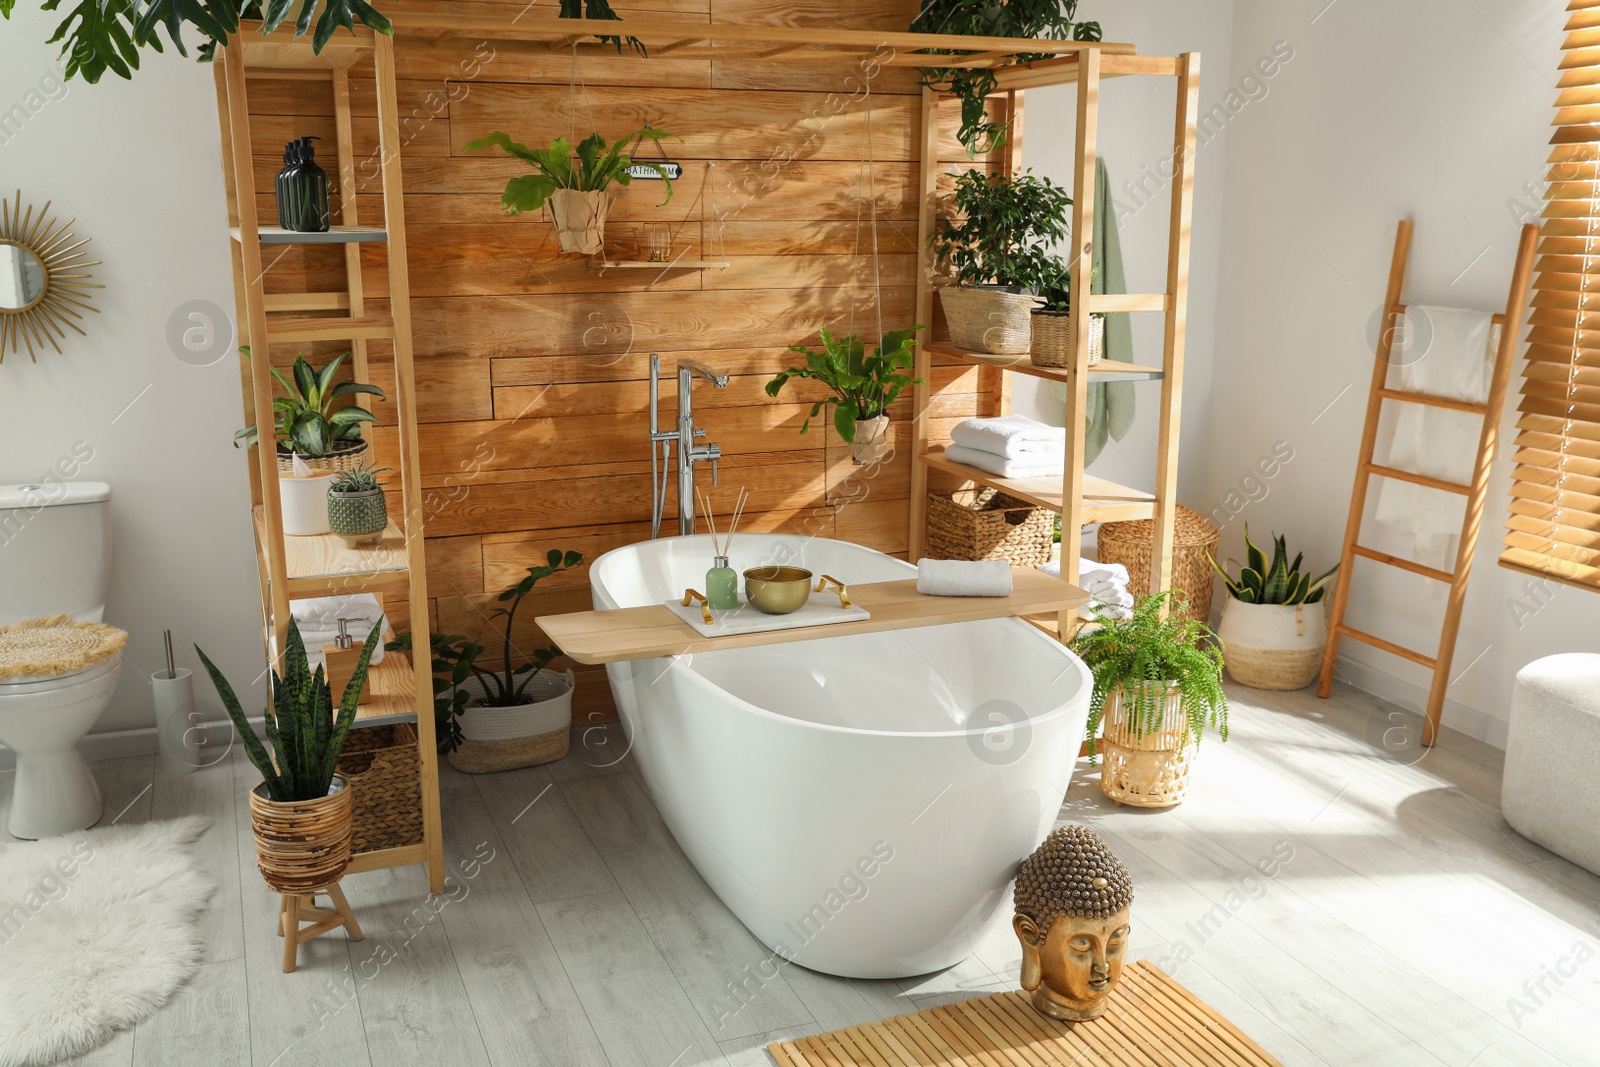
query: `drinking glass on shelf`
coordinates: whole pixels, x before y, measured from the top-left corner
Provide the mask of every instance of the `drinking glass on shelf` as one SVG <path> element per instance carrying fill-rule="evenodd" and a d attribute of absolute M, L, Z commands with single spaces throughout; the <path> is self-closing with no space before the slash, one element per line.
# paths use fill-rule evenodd
<path fill-rule="evenodd" d="M 670 226 L 665 223 L 647 223 L 642 226 L 643 238 L 643 258 L 649 262 L 666 262 L 670 260 L 672 248 L 672 236 Z"/>

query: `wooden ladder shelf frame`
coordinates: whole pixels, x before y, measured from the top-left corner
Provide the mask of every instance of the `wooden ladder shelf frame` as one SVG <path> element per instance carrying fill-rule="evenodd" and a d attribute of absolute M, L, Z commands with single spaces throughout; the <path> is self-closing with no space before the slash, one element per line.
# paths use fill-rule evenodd
<path fill-rule="evenodd" d="M 1160 368 L 1116 364 L 1103 369 L 1088 367 L 1088 330 L 1074 330 L 1073 365 L 1063 373 L 1033 368 L 1026 358 L 961 353 L 950 344 L 919 337 L 916 350 L 913 402 L 909 558 L 915 562 L 925 547 L 930 468 L 951 473 L 955 465 L 929 450 L 928 420 L 931 402 L 932 354 L 957 357 L 1002 374 L 995 391 L 998 414 L 1007 409 L 1010 391 L 1002 375 L 1017 372 L 1064 381 L 1067 387 L 1065 463 L 1059 502 L 970 467 L 959 471 L 968 482 L 1014 492 L 1062 514 L 1061 580 L 1075 585 L 1079 577 L 1079 546 L 1084 526 L 1114 519 L 1153 518 L 1151 593 L 1171 587 L 1186 330 L 1201 56 L 1192 52 L 1169 58 L 1086 51 L 1075 56 L 1044 60 L 997 72 L 997 93 L 1005 94 L 1014 122 L 1018 122 L 1024 89 L 1070 83 L 1077 87 L 1076 139 L 1073 183 L 1071 283 L 1074 313 L 1159 312 L 1164 316 L 1164 341 Z M 1130 74 L 1177 80 L 1170 202 L 1166 291 L 1159 294 L 1086 294 L 1093 260 L 1093 228 L 1101 80 Z M 1094 380 L 1159 380 L 1161 387 L 1155 492 L 1147 493 L 1097 481 L 1087 497 L 1084 463 L 1088 385 Z M 922 125 L 919 249 L 926 253 L 937 222 L 939 166 L 937 109 L 942 96 L 924 88 L 922 98 Z M 934 287 L 928 268 L 918 272 L 915 321 L 932 325 Z M 1076 627 L 1075 613 L 1058 612 L 1055 630 L 1060 641 L 1069 640 Z M 1020 169 L 1020 130 L 1003 165 L 1012 173 Z"/>
<path fill-rule="evenodd" d="M 1517 342 L 1517 330 L 1525 315 L 1538 226 L 1529 223 L 1522 228 L 1505 310 L 1492 318 L 1502 329 L 1485 405 L 1388 388 L 1387 381 L 1395 330 L 1407 305 L 1401 302 L 1413 230 L 1411 219 L 1398 222 L 1384 309 L 1383 323 L 1375 355 L 1364 424 L 1317 694 L 1326 699 L 1331 693 L 1340 641 L 1346 636 L 1431 670 L 1432 675 L 1421 738 L 1422 746 L 1431 747 L 1437 743 L 1446 693 L 1493 461 Z M 1453 572 L 1431 567 L 1358 544 L 1370 483 L 1374 476 L 1401 480 L 1464 496 L 1466 503 Z M 1430 656 L 1345 624 L 1355 558 L 1379 562 L 1450 585 L 1437 652 Z M 1384 400 L 1423 405 L 1478 415 L 1483 420 L 1471 484 L 1458 484 L 1374 463 L 1374 450 Z"/>
<path fill-rule="evenodd" d="M 364 29 L 338 37 L 317 57 L 309 44 L 281 32 L 264 39 L 248 26 L 219 51 L 216 76 L 231 229 L 235 244 L 234 282 L 241 341 L 255 351 L 242 376 L 246 419 L 263 428 L 275 424 L 267 345 L 323 339 L 350 341 L 354 378 L 368 381 L 368 338 L 392 338 L 395 376 L 394 406 L 399 443 L 405 571 L 411 620 L 428 620 L 423 497 L 414 370 L 393 38 Z M 261 231 L 275 244 L 296 243 L 295 236 L 259 224 L 251 145 L 247 81 L 253 77 L 328 82 L 334 99 L 341 228 L 336 233 L 307 235 L 304 243 L 343 243 L 347 292 L 266 296 Z M 355 855 L 347 874 L 423 862 L 431 892 L 443 892 L 445 874 L 431 671 L 391 652 L 369 682 L 377 697 L 379 671 L 404 672 L 394 696 L 403 713 L 371 718 L 358 713 L 357 727 L 392 721 L 414 721 L 418 737 L 423 833 L 422 842 Z M 258 556 L 267 654 L 285 648 L 291 587 L 299 579 L 289 573 L 272 434 L 262 432 L 250 481 L 258 516 Z M 369 55 L 373 59 L 379 133 L 379 172 L 386 216 L 382 230 L 359 225 L 348 69 Z M 386 241 L 390 312 L 387 317 L 370 315 L 366 309 L 359 245 Z M 394 590 L 395 571 L 355 572 L 311 579 L 343 592 Z M 284 318 L 305 311 L 343 311 L 337 318 Z"/>

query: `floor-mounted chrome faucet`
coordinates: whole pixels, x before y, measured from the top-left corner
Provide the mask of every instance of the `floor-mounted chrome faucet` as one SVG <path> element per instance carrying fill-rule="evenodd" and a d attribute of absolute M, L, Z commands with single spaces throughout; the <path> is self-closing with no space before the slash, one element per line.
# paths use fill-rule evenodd
<path fill-rule="evenodd" d="M 678 428 L 674 431 L 661 431 L 659 424 L 659 394 L 660 358 L 657 353 L 650 356 L 650 432 L 652 467 L 652 538 L 658 536 L 664 513 L 668 468 L 671 464 L 674 442 L 677 446 L 678 521 L 680 535 L 694 534 L 696 522 L 695 465 L 702 462 L 711 463 L 713 487 L 718 484 L 718 463 L 722 453 L 715 443 L 696 445 L 695 440 L 705 437 L 706 431 L 693 426 L 692 387 L 695 376 L 704 378 L 717 388 L 726 388 L 728 375 L 718 374 L 696 360 L 677 361 L 678 387 Z"/>

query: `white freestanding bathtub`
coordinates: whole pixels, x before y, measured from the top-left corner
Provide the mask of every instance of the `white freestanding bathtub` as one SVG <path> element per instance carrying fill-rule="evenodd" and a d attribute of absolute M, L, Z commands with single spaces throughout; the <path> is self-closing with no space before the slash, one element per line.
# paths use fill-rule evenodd
<path fill-rule="evenodd" d="M 975 939 L 1003 905 L 1016 867 L 1053 826 L 1083 735 L 1093 678 L 1079 658 L 1017 618 L 986 621 L 636 661 L 607 666 L 629 743 L 651 797 L 682 848 L 713 890 L 757 937 L 782 958 L 828 974 L 866 978 L 905 977 L 951 966 L 971 954 Z M 665 538 L 607 552 L 590 567 L 596 608 L 643 606 L 702 586 L 713 553 L 708 536 Z M 915 567 L 860 545 L 818 538 L 741 534 L 734 539 L 734 570 L 770 563 L 793 564 L 855 584 L 915 577 Z"/>

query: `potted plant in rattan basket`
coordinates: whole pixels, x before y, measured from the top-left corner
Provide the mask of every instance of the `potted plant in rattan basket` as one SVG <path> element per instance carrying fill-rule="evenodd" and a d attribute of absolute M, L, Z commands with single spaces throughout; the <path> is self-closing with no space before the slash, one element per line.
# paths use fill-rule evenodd
<path fill-rule="evenodd" d="M 1327 581 L 1337 572 L 1338 563 L 1316 577 L 1300 571 L 1303 553 L 1288 561 L 1285 537 L 1275 535 L 1273 556 L 1270 566 L 1264 553 L 1251 540 L 1245 527 L 1246 562 L 1235 579 L 1208 553 L 1212 565 L 1222 577 L 1228 592 L 1217 633 L 1224 646 L 1228 673 L 1239 684 L 1265 690 L 1295 690 L 1307 687 L 1320 673 L 1326 636 L 1326 620 L 1322 603 Z"/>
<path fill-rule="evenodd" d="M 354 671 L 336 706 L 321 666 L 312 674 L 299 628 L 291 620 L 282 672 L 272 671 L 272 705 L 265 710 L 265 732 L 273 748 L 270 754 L 251 726 L 231 685 L 197 645 L 196 649 L 244 745 L 245 752 L 264 780 L 248 794 L 259 868 L 269 887 L 277 893 L 304 896 L 337 882 L 351 859 L 352 796 L 345 780 L 336 774 L 336 765 L 356 714 L 358 697 L 366 679 L 369 661 L 379 642 L 380 627 L 376 624 L 367 638 Z"/>
<path fill-rule="evenodd" d="M 1037 290 L 1042 302 L 1031 313 L 1030 360 L 1034 365 L 1050 367 L 1072 366 L 1075 357 L 1069 269 L 1065 263 L 1058 260 L 1051 264 L 1049 280 Z M 1093 366 L 1103 358 L 1105 315 L 1092 314 L 1088 317 L 1089 329 L 1087 364 Z"/>
<path fill-rule="evenodd" d="M 937 290 L 956 346 L 994 354 L 1026 354 L 1031 350 L 1030 313 L 1039 302 L 1035 293 L 1055 275 L 1051 245 L 1066 240 L 1071 195 L 1046 178 L 1027 173 L 1019 175 L 992 175 L 970 169 L 957 177 L 950 211 L 954 218 L 944 221 L 931 240 L 938 265 L 955 279 L 958 285 Z"/>
<path fill-rule="evenodd" d="M 385 493 L 377 475 L 390 469 L 366 465 L 357 469 L 336 474 L 328 488 L 326 503 L 330 530 L 352 547 L 380 543 L 387 527 L 388 521 Z"/>
<path fill-rule="evenodd" d="M 1087 727 L 1091 757 L 1097 754 L 1096 730 L 1104 723 L 1102 791 L 1118 803 L 1144 807 L 1167 807 L 1182 802 L 1203 731 L 1208 724 L 1228 738 L 1227 701 L 1222 686 L 1223 654 L 1209 643 L 1216 637 L 1205 624 L 1182 617 L 1182 599 L 1169 590 L 1143 599 L 1126 619 L 1097 614 L 1095 627 L 1082 630 L 1070 646 L 1092 671 L 1095 681 Z"/>
<path fill-rule="evenodd" d="M 493 616 L 502 619 L 503 650 L 499 665 L 492 669 L 479 662 L 485 646 L 458 635 L 430 634 L 429 641 L 434 681 L 437 746 L 457 769 L 470 773 L 494 772 L 550 762 L 565 757 L 569 746 L 574 672 L 548 669 L 561 650 L 553 646 L 529 650 L 518 647 L 513 638 L 514 619 L 520 605 L 542 579 L 581 565 L 582 554 L 551 549 L 544 565 L 528 567 L 526 576 L 500 594 L 499 601 L 510 606 L 496 609 Z M 415 635 L 407 632 L 385 647 L 391 650 L 411 650 Z"/>
<path fill-rule="evenodd" d="M 823 348 L 820 353 L 802 345 L 789 344 L 788 349 L 806 357 L 806 366 L 787 368 L 765 385 L 768 396 L 777 397 L 786 383 L 795 378 L 817 380 L 835 394 L 814 403 L 799 432 L 808 433 L 809 423 L 825 406 L 833 405 L 833 423 L 842 440 L 849 444 L 853 463 L 860 465 L 880 462 L 891 453 L 888 410 L 906 386 L 922 383 L 907 373 L 913 365 L 914 336 L 924 326 L 916 325 L 909 329 L 889 332 L 868 356 L 863 343 L 854 333 L 837 340 L 826 327 L 819 330 Z"/>
<path fill-rule="evenodd" d="M 667 170 L 658 164 L 634 159 L 622 150 L 626 143 L 674 136 L 648 127 L 618 138 L 608 149 L 605 139 L 596 132 L 579 143 L 575 152 L 566 138 L 557 137 L 547 149 L 532 149 L 511 139 L 508 134 L 497 130 L 464 146 L 471 152 L 494 146 L 531 165 L 535 172 L 508 180 L 501 206 L 509 214 L 540 210 L 548 201 L 562 251 L 591 255 L 601 253 L 612 183 L 627 187 L 633 179 L 629 168 L 644 167 L 656 172 L 665 184 L 664 204 L 671 200 L 672 186 Z"/>

